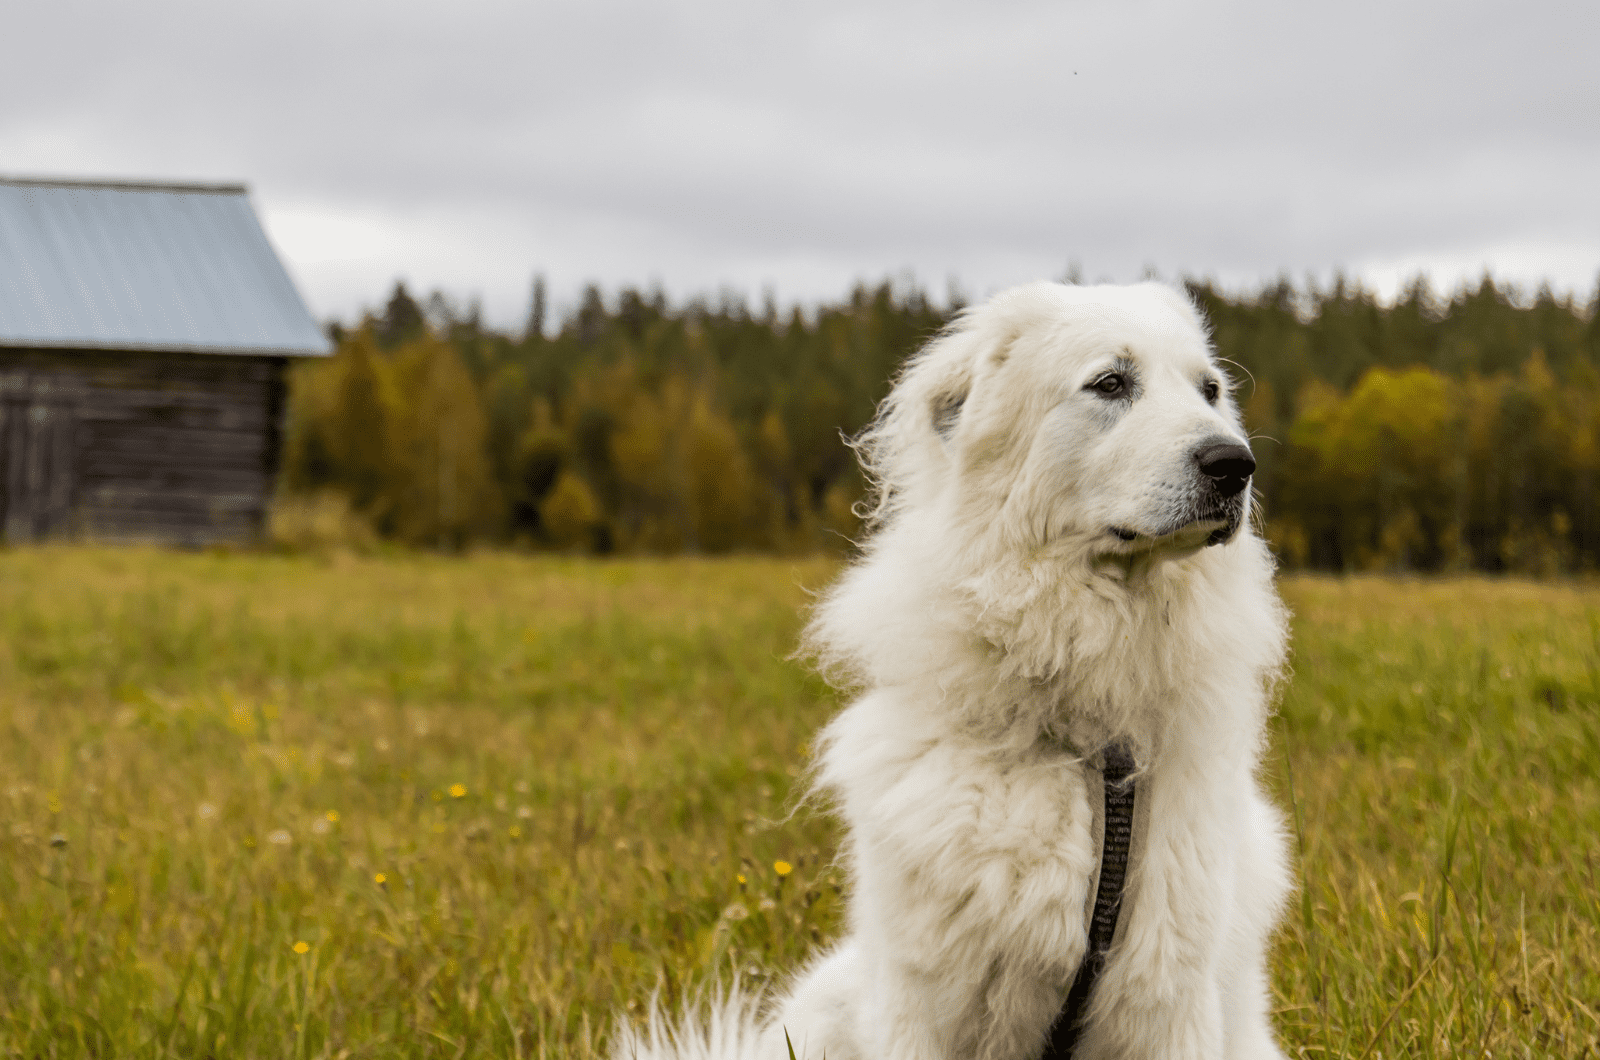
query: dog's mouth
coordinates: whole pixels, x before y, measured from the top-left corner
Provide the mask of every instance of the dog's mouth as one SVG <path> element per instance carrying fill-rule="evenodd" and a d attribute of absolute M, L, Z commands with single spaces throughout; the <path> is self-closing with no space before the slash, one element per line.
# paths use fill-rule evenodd
<path fill-rule="evenodd" d="M 1124 552 L 1157 551 L 1187 552 L 1225 543 L 1233 538 L 1242 523 L 1243 505 L 1228 505 L 1205 510 L 1152 529 L 1142 529 L 1125 526 L 1110 526 L 1106 532 L 1121 545 L 1115 550 Z"/>

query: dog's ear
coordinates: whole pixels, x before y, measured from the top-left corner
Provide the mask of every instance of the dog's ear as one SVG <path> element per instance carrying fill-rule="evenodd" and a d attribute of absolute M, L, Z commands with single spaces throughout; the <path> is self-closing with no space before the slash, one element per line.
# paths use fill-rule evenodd
<path fill-rule="evenodd" d="M 986 355 L 987 365 L 993 369 L 997 369 L 1004 365 L 1010 357 L 1012 346 L 1021 337 L 1022 331 L 1021 327 L 1013 324 L 992 343 Z"/>
<path fill-rule="evenodd" d="M 1023 326 L 1020 322 L 1007 320 L 991 335 L 971 334 L 965 336 L 963 355 L 953 366 L 953 372 L 939 383 L 930 402 L 931 420 L 935 431 L 942 440 L 948 440 L 958 423 L 962 409 L 972 388 L 975 375 L 984 374 L 1000 369 L 1009 359 L 1013 345 L 1023 334 Z"/>
<path fill-rule="evenodd" d="M 1008 362 L 1014 345 L 1023 335 L 1027 322 L 1017 319 L 1001 318 L 986 329 L 969 328 L 951 335 L 944 344 L 945 371 L 933 388 L 933 395 L 929 403 L 932 427 L 942 441 L 947 441 L 957 426 L 963 407 L 974 385 L 975 379 L 999 370 Z"/>
<path fill-rule="evenodd" d="M 934 429 L 942 440 L 947 440 L 957 425 L 962 407 L 966 400 L 970 388 L 963 379 L 961 387 L 936 393 L 931 402 L 930 412 Z"/>

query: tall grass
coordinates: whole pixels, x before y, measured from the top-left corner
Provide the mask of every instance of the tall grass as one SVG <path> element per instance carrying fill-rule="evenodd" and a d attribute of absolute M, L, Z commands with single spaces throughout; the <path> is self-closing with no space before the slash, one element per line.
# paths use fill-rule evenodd
<path fill-rule="evenodd" d="M 1600 1055 L 1600 890 L 1595 883 L 1600 841 L 1600 593 L 1589 587 L 1482 581 L 1303 580 L 1284 585 L 1297 614 L 1294 676 L 1284 695 L 1274 762 L 1279 793 L 1296 818 L 1303 882 L 1295 914 L 1279 945 L 1276 979 L 1284 1038 L 1309 1053 L 1340 1056 L 1473 1057 Z"/>
<path fill-rule="evenodd" d="M 636 1012 L 654 991 L 671 1000 L 717 979 L 777 977 L 842 928 L 836 832 L 827 818 L 790 809 L 811 734 L 838 706 L 827 689 L 790 660 L 806 591 L 830 578 L 830 566 L 766 560 L 586 562 L 506 556 L 315 558 L 61 549 L 0 552 L 0 1055 L 23 1057 L 595 1057 L 614 1013 Z M 1294 825 L 1304 883 L 1275 953 L 1278 1022 L 1288 1051 L 1303 1056 L 1581 1056 L 1600 1051 L 1600 913 L 1594 876 L 1600 821 L 1600 589 L 1522 583 L 1289 580 L 1298 645 L 1266 771 Z"/>

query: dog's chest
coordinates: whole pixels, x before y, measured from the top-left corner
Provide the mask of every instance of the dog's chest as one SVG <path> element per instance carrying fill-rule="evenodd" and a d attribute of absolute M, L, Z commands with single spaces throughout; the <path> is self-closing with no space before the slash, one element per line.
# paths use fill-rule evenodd
<path fill-rule="evenodd" d="M 1019 963 L 1069 976 L 1081 957 L 1091 886 L 1098 864 L 1096 801 L 1100 792 L 1095 774 L 1080 762 L 1063 755 L 1029 754 L 1009 758 L 957 748 L 922 758 L 895 786 L 897 790 L 866 819 L 851 822 L 870 840 L 872 869 L 895 894 L 885 896 L 909 918 L 928 921 L 915 928 L 908 924 L 906 938 L 932 938 L 971 954 L 974 949 L 996 964 Z M 929 952 L 931 963 L 943 958 Z"/>
<path fill-rule="evenodd" d="M 1080 762 L 1049 756 L 1032 756 L 1018 761 L 995 763 L 989 776 L 979 786 L 979 812 L 974 823 L 979 834 L 974 841 L 988 845 L 996 856 L 1006 857 L 1020 868 L 1035 867 L 1042 871 L 1083 869 L 1094 826 L 1093 777 Z"/>

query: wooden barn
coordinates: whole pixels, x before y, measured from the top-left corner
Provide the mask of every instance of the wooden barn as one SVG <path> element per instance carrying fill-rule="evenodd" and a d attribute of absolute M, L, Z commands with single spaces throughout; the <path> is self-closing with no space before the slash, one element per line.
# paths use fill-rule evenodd
<path fill-rule="evenodd" d="M 242 185 L 169 184 L 0 178 L 0 534 L 9 544 L 55 538 L 152 541 L 188 545 L 252 539 L 262 531 L 277 464 L 289 358 L 326 355 L 330 348 L 265 236 Z"/>

